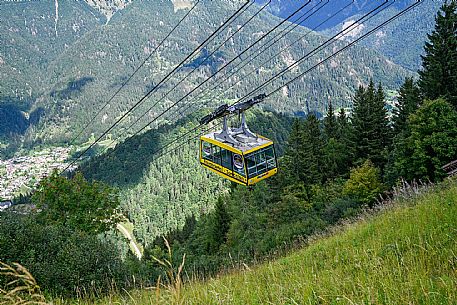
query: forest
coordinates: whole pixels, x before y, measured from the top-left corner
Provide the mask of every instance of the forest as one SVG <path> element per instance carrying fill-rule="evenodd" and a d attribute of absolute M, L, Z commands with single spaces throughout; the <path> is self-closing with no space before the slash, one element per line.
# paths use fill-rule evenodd
<path fill-rule="evenodd" d="M 353 109 L 350 116 L 328 101 L 323 119 L 318 119 L 319 113 L 311 111 L 302 118 L 294 118 L 261 110 L 252 111 L 248 119 L 252 129 L 274 140 L 280 157 L 278 174 L 250 188 L 225 182 L 199 168 L 196 150 L 188 146 L 156 161 L 158 148 L 169 140 L 193 128 L 192 117 L 182 119 L 176 123 L 136 136 L 88 161 L 71 177 L 60 176 L 57 172 L 43 180 L 30 198 L 24 199 L 28 204 L 16 205 L 0 214 L 0 262 L 22 264 L 33 274 L 44 292 L 53 297 L 99 296 L 115 288 L 119 291 L 151 285 L 167 278 L 167 272 L 160 265 L 170 259 L 172 266 L 179 266 L 185 257 L 185 280 L 209 277 L 239 265 L 267 260 L 304 243 L 306 239 L 367 210 L 378 207 L 394 187 L 403 181 L 422 181 L 437 184 L 447 177 L 442 167 L 457 158 L 457 2 L 443 4 L 437 16 L 434 30 L 429 34 L 417 79 L 407 77 L 399 89 L 398 103 L 391 119 L 387 116 L 385 88 L 374 78 L 368 84 L 359 86 L 352 96 Z M 139 261 L 129 250 L 125 238 L 115 229 L 117 224 L 127 222 L 134 224 L 133 233 L 144 247 L 144 257 Z M 8 277 L 0 277 L 0 301 L 8 283 Z"/>

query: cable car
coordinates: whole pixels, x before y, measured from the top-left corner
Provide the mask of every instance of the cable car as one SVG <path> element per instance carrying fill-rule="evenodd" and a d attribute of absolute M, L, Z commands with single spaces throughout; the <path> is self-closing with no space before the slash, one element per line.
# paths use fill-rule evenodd
<path fill-rule="evenodd" d="M 222 105 L 213 113 L 203 118 L 199 123 L 206 124 L 217 118 L 223 117 L 223 126 L 222 130 L 209 133 L 200 137 L 200 162 L 202 166 L 225 178 L 237 183 L 248 186 L 254 185 L 260 181 L 270 177 L 277 173 L 277 161 L 273 141 L 250 131 L 246 123 L 244 111 L 261 101 L 266 95 L 260 95 L 249 101 L 232 106 Z M 234 113 L 241 114 L 241 126 L 238 128 L 232 128 L 228 127 L 227 116 Z"/>

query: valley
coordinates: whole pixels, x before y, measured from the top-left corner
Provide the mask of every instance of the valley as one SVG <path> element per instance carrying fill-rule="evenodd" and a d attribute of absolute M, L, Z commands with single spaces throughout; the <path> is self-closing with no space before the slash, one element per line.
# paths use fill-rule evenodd
<path fill-rule="evenodd" d="M 54 170 L 62 171 L 68 162 L 69 154 L 71 149 L 66 147 L 53 147 L 49 149 L 33 152 L 23 156 L 14 157 L 10 159 L 2 160 L 0 158 L 0 200 L 10 200 L 21 195 L 27 195 L 34 189 L 41 179 L 49 175 Z"/>

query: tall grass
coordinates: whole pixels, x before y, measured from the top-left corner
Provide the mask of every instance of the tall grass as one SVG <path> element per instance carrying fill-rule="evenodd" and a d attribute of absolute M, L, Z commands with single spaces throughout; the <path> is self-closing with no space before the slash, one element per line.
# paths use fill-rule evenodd
<path fill-rule="evenodd" d="M 0 261 L 0 277 L 7 280 L 4 288 L 0 287 L 0 305 L 47 305 L 45 297 L 41 294 L 40 288 L 31 274 L 25 267 L 17 263 L 9 265 Z"/>
<path fill-rule="evenodd" d="M 344 232 L 327 238 L 314 241 L 308 247 L 282 259 L 257 267 L 251 272 L 242 272 L 203 283 L 191 285 L 184 290 L 184 297 L 189 303 L 200 304 L 457 304 L 457 186 L 453 183 L 441 187 L 424 195 L 414 196 L 410 194 L 404 198 L 414 197 L 412 200 L 403 200 L 403 204 L 395 206 L 374 217 L 368 217 L 355 223 L 344 226 Z"/>

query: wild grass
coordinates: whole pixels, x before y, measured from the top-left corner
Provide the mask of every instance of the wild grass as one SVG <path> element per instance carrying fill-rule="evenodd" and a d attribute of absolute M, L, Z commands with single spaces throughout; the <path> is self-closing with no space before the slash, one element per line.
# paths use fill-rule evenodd
<path fill-rule="evenodd" d="M 39 287 L 36 282 L 36 281 L 29 271 L 21 265 L 17 263 L 10 265 L 0 262 L 0 277 L 7 279 L 5 287 L 0 287 L 0 305 L 48 305 L 45 298 L 42 294 Z"/>
<path fill-rule="evenodd" d="M 420 187 L 408 186 L 398 190 L 394 202 L 390 201 L 375 213 L 369 213 L 353 223 L 346 223 L 332 230 L 331 235 L 312 239 L 306 247 L 278 260 L 236 271 L 231 274 L 203 282 L 194 281 L 183 286 L 179 293 L 179 298 L 173 297 L 174 289 L 154 290 L 139 290 L 125 294 L 114 294 L 105 298 L 92 301 L 78 300 L 68 303 L 84 305 L 121 304 L 253 304 L 457 304 L 457 182 L 446 182 L 439 187 L 430 187 L 423 195 Z"/>

